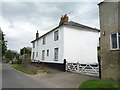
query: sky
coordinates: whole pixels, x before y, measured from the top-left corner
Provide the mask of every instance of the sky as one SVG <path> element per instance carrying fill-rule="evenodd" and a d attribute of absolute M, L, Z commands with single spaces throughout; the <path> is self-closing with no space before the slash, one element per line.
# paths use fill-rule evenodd
<path fill-rule="evenodd" d="M 14 1 L 10 2 L 6 1 L 7 2 L 0 2 L 0 26 L 5 35 L 6 35 L 5 38 L 7 41 L 7 45 L 8 49 L 14 50 L 19 52 L 21 48 L 26 47 L 30 47 L 32 46 L 31 41 L 35 39 L 35 35 L 38 29 L 40 36 L 58 26 L 60 19 L 61 16 L 68 13 L 69 21 L 73 21 L 84 25 L 90 26 L 94 28 L 100 28 L 99 21 L 99 8 L 97 4 L 104 0 L 93 0 L 92 2 L 84 0 L 82 1 L 72 2 L 66 1 L 68 2 L 38 2 L 40 1 L 34 2 L 35 1 L 29 2 L 31 1 L 23 2 L 18 2 Z"/>

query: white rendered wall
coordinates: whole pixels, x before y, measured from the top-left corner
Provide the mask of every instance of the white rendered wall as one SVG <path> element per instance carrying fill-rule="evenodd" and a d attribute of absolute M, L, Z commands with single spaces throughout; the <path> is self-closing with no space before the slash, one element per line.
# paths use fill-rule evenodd
<path fill-rule="evenodd" d="M 38 41 L 39 43 L 37 47 L 37 43 L 35 40 L 35 48 L 32 48 L 32 54 L 33 54 L 34 51 L 35 53 L 35 60 L 37 60 L 38 62 L 38 60 L 42 62 L 58 63 L 63 63 L 63 27 L 61 27 L 55 30 L 55 31 L 58 30 L 59 32 L 59 40 L 55 41 L 54 40 L 54 31 L 50 32 L 50 33 L 46 35 L 46 41 L 44 45 L 42 44 L 43 42 L 43 38 L 39 39 Z M 54 48 L 59 48 L 58 61 L 54 61 Z M 42 50 L 45 50 L 45 60 L 42 60 Z M 49 49 L 49 56 L 47 56 L 47 49 Z M 38 57 L 36 57 L 36 52 L 38 52 Z M 31 56 L 32 59 L 32 55 Z"/>
<path fill-rule="evenodd" d="M 97 54 L 97 47 L 99 44 L 99 33 L 97 32 L 89 31 L 85 30 L 81 30 L 73 28 L 65 27 L 64 30 L 64 59 L 65 59 L 69 62 L 78 62 L 82 64 L 91 63 L 91 64 L 96 63 L 98 63 Z"/>

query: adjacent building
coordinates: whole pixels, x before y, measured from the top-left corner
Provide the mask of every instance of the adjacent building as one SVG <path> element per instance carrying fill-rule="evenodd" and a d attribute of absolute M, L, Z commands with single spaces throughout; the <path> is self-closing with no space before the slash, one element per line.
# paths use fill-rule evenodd
<path fill-rule="evenodd" d="M 120 61 L 120 1 L 118 2 L 106 2 L 104 1 L 99 4 L 100 19 L 100 23 L 101 39 L 101 50 L 102 54 L 101 61 L 101 77 L 102 79 L 113 80 L 120 80 L 120 76 L 119 72 L 120 68 L 119 69 Z"/>
<path fill-rule="evenodd" d="M 59 26 L 56 27 L 45 34 L 39 37 L 39 33 L 37 31 L 36 35 L 36 39 L 32 41 L 32 45 L 33 45 L 32 49 L 32 53 L 31 56 L 32 62 L 40 62 L 49 63 L 60 64 L 64 64 L 64 60 L 66 60 L 68 62 L 76 63 L 78 62 L 82 64 L 97 64 L 98 62 L 97 52 L 97 48 L 99 45 L 99 30 L 95 28 L 94 28 L 84 25 L 72 21 L 68 21 L 68 17 L 69 16 L 65 15 L 61 17 L 60 21 Z"/>
<path fill-rule="evenodd" d="M 0 61 L 2 58 L 2 35 L 3 33 L 0 26 Z"/>

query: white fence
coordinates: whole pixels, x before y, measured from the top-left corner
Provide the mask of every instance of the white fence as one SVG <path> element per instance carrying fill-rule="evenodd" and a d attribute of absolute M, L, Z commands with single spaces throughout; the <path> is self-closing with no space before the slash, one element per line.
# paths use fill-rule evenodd
<path fill-rule="evenodd" d="M 86 64 L 74 63 L 70 63 L 66 62 L 66 70 L 72 72 L 84 74 L 94 76 L 99 76 L 99 65 L 97 64 Z"/>

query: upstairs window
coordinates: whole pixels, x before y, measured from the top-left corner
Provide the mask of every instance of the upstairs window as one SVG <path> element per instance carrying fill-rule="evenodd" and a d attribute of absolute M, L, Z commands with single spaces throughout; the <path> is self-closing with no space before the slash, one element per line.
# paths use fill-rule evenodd
<path fill-rule="evenodd" d="M 110 45 L 112 50 L 116 50 L 120 49 L 120 33 L 112 33 L 110 36 L 111 45 Z"/>
<path fill-rule="evenodd" d="M 39 45 L 39 41 L 37 39 L 37 47 Z"/>
<path fill-rule="evenodd" d="M 54 41 L 57 41 L 59 38 L 59 34 L 58 30 L 54 32 Z"/>
<path fill-rule="evenodd" d="M 33 42 L 33 48 L 35 48 L 35 42 Z"/>
<path fill-rule="evenodd" d="M 45 42 L 46 37 L 44 35 L 43 37 L 43 44 L 44 46 Z"/>

